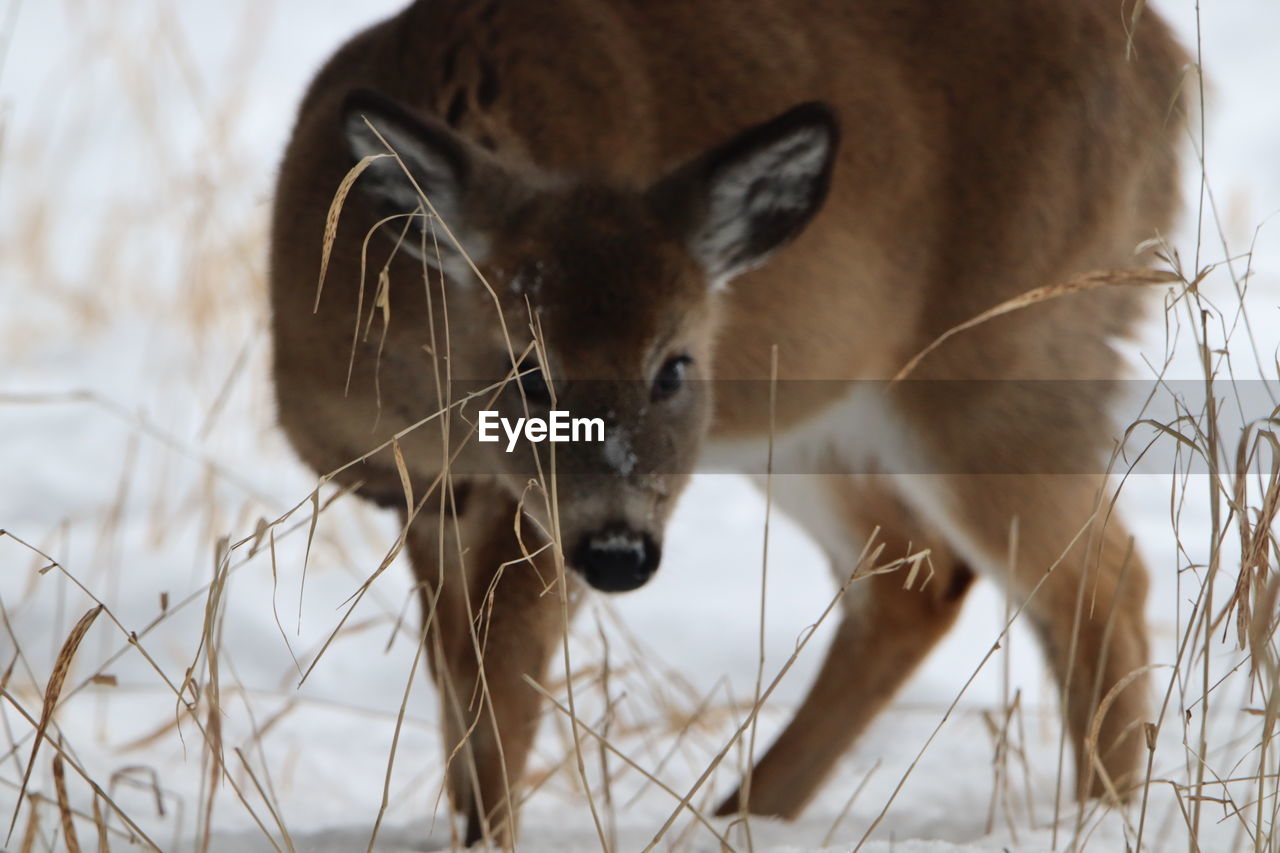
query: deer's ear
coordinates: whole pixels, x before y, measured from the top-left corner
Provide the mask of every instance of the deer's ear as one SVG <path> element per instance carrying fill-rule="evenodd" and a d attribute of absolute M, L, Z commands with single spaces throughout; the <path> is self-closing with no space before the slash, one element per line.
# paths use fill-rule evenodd
<path fill-rule="evenodd" d="M 355 90 L 347 98 L 342 111 L 344 135 L 349 152 L 356 161 L 378 154 L 356 181 L 356 191 L 367 200 L 380 217 L 410 216 L 413 225 L 400 247 L 448 273 L 467 269 L 466 257 L 478 263 L 487 251 L 488 241 L 482 229 L 468 219 L 468 200 L 476 182 L 476 155 L 469 144 L 442 123 L 416 115 L 400 104 L 370 90 Z M 382 230 L 398 238 L 402 230 L 399 220 Z M 442 229 L 436 217 L 448 227 Z"/>
<path fill-rule="evenodd" d="M 681 167 L 657 183 L 649 192 L 662 215 L 677 225 L 689 249 L 713 283 L 722 283 L 765 262 L 772 253 L 797 236 L 821 208 L 829 189 L 839 137 L 838 123 L 832 109 L 817 102 L 802 104 L 769 121 L 746 130 Z"/>

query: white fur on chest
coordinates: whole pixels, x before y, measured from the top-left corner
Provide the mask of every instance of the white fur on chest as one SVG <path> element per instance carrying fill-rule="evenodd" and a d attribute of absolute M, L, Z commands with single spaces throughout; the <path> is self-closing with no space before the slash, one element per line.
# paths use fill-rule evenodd
<path fill-rule="evenodd" d="M 774 436 L 772 470 L 777 475 L 909 473 L 923 471 L 923 454 L 906 421 L 894 411 L 882 392 L 882 382 L 854 386 L 847 395 L 818 414 Z M 750 439 L 712 440 L 704 452 L 705 465 L 715 470 L 731 470 L 761 475 L 766 471 L 770 437 L 761 435 Z"/>
<path fill-rule="evenodd" d="M 833 562 L 833 570 L 841 581 L 860 555 L 868 532 L 854 528 L 847 508 L 841 505 L 833 478 L 856 489 L 859 478 L 875 475 L 878 488 L 888 486 L 922 523 L 942 537 L 975 568 L 991 574 L 1000 572 L 1000 559 L 983 551 L 959 521 L 948 477 L 937 473 L 916 428 L 897 412 L 883 393 L 883 383 L 855 386 L 846 397 L 815 416 L 774 437 L 772 469 L 767 466 L 769 443 L 768 436 L 732 441 L 711 441 L 703 457 L 712 470 L 733 470 L 748 474 L 762 490 L 771 487 L 775 504 L 812 536 Z M 771 484 L 766 472 L 773 471 Z"/>
<path fill-rule="evenodd" d="M 769 437 L 764 435 L 743 440 L 712 441 L 704 452 L 705 467 L 747 473 L 763 491 L 768 484 L 768 470 L 773 471 L 771 486 L 775 504 L 813 536 L 832 561 L 835 573 L 842 577 L 863 549 L 859 531 L 852 530 L 845 507 L 839 506 L 831 478 L 843 479 L 906 470 L 920 463 L 919 453 L 903 420 L 890 407 L 879 390 L 884 386 L 878 384 L 854 387 L 845 398 L 826 408 L 823 412 L 774 437 L 772 469 L 768 467 Z"/>

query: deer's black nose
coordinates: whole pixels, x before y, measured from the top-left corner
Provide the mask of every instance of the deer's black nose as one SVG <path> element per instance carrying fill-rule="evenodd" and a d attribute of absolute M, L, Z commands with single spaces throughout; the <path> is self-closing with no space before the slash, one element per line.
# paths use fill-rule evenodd
<path fill-rule="evenodd" d="M 649 534 L 634 531 L 622 526 L 610 526 L 602 530 L 584 535 L 574 553 L 573 563 L 591 586 L 604 592 L 621 592 L 635 589 L 646 583 L 659 565 L 661 549 Z"/>

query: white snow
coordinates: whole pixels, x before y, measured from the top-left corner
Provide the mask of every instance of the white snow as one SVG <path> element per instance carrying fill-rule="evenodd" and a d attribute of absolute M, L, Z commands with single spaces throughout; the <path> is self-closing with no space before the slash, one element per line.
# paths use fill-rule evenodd
<path fill-rule="evenodd" d="M 303 570 L 315 482 L 273 425 L 263 287 L 265 221 L 272 178 L 300 92 L 322 59 L 351 32 L 399 6 L 402 0 L 232 0 L 226 3 L 41 1 L 0 8 L 0 112 L 0 526 L 0 750 L 0 820 L 11 818 L 33 740 L 25 713 L 36 717 L 59 645 L 96 599 L 107 604 L 78 651 L 51 728 L 67 753 L 162 850 L 189 850 L 210 813 L 213 851 L 275 850 L 254 821 L 286 826 L 296 850 L 365 850 L 389 780 L 379 851 L 449 845 L 435 702 L 422 666 L 414 670 L 417 610 L 407 566 L 399 558 L 354 606 L 349 598 L 379 566 L 397 534 L 393 517 L 345 497 L 324 508 Z M 913 853 L 1064 850 L 1080 828 L 1089 850 L 1122 850 L 1135 831 L 1119 813 L 1077 818 L 1065 795 L 1053 829 L 1060 732 L 1054 695 L 1030 635 L 1019 624 L 984 665 L 1004 621 L 1005 603 L 991 583 L 977 587 L 959 625 L 860 741 L 800 820 L 726 828 L 734 848 L 773 851 L 849 850 L 884 812 L 862 851 Z M 764 502 L 741 478 L 696 477 L 669 528 L 659 575 L 641 591 L 584 606 L 571 646 L 578 716 L 682 796 L 726 742 L 756 689 Z M 1172 240 L 1188 270 L 1230 256 L 1239 274 L 1253 245 L 1247 300 L 1253 345 L 1241 323 L 1230 341 L 1235 375 L 1273 377 L 1280 336 L 1280 230 L 1270 218 L 1280 207 L 1279 5 L 1239 0 L 1205 7 L 1201 35 L 1208 78 L 1205 226 L 1197 252 L 1198 175 L 1187 177 L 1190 222 Z M 1149 609 L 1155 662 L 1173 664 L 1208 559 L 1208 479 L 1193 479 L 1184 501 L 1171 502 L 1169 476 L 1143 474 L 1127 480 L 1119 504 L 1154 575 Z M 770 533 L 764 679 L 767 686 L 829 602 L 834 586 L 818 548 L 775 513 Z M 531 765 L 531 779 L 550 774 L 522 809 L 521 851 L 595 851 L 603 846 L 574 771 L 565 716 L 550 708 Z M 676 808 L 676 801 L 581 732 L 586 768 L 611 851 L 642 850 Z M 1229 641 L 1212 656 L 1207 795 L 1222 795 L 1213 779 L 1254 776 L 1261 720 L 1241 710 L 1262 705 Z M 234 544 L 294 507 L 272 542 L 232 550 L 218 623 L 223 755 L 234 783 L 208 788 L 207 703 L 195 718 L 179 710 L 186 671 L 208 684 L 200 648 L 206 598 L 224 536 Z M 63 850 L 48 744 L 42 745 L 9 849 Z M 1203 704 L 1183 708 L 1174 688 L 1155 757 L 1153 777 L 1185 783 L 1192 778 Z M 769 743 L 815 672 L 832 625 L 824 622 L 809 640 L 760 716 L 757 751 Z M 1247 818 L 1214 801 L 1202 805 L 1201 850 L 1253 849 L 1253 782 L 1229 788 Z M 1153 784 L 1142 843 L 1150 850 L 1187 850 L 1187 831 L 1170 784 Z M 993 720 L 1016 693 L 1008 776 L 993 804 Z M 682 815 L 657 849 L 719 850 L 713 835 Z M 746 757 L 739 746 L 692 800 L 706 808 L 730 790 Z M 1184 307 L 1170 374 L 1200 376 Z M 1237 297 L 1224 268 L 1205 284 L 1206 295 L 1233 325 Z M 1191 45 L 1197 24 L 1192 0 L 1156 2 Z M 1134 351 L 1134 363 L 1165 361 L 1164 327 L 1156 321 Z M 66 779 L 71 805 L 91 815 L 94 796 L 72 765 Z M 1228 540 L 1217 597 L 1219 608 L 1236 569 Z M 77 821 L 81 847 L 96 849 L 93 824 Z M 387 761 L 408 690 L 393 768 Z M 564 697 L 564 673 L 557 668 L 548 688 Z M 1268 785 L 1262 820 L 1269 826 L 1275 785 Z M 975 671 L 949 719 L 938 723 Z M 607 701 L 599 663 L 609 660 Z M 1154 673 L 1163 691 L 1174 670 Z M 96 672 L 115 680 L 84 684 Z"/>

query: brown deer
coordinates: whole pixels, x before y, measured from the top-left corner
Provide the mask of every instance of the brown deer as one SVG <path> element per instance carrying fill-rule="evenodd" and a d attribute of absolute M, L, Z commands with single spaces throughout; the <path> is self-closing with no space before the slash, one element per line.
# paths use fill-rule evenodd
<path fill-rule="evenodd" d="M 1186 59 L 1163 22 L 1125 0 L 803 0 L 541 0 L 423 0 L 350 40 L 322 69 L 304 99 L 275 195 L 271 277 L 279 421 L 307 464 L 400 513 L 424 608 L 431 670 L 441 695 L 450 802 L 467 819 L 466 840 L 512 841 L 519 784 L 541 707 L 525 676 L 542 679 L 584 585 L 615 592 L 643 585 L 658 567 L 664 522 L 697 460 L 727 453 L 759 477 L 765 448 L 773 446 L 774 498 L 814 534 L 843 580 L 870 539 L 880 564 L 927 552 L 927 580 L 877 573 L 849 584 L 836 636 L 808 698 L 722 814 L 797 815 L 841 755 L 953 622 L 975 574 L 1003 583 L 1037 633 L 1061 689 L 1081 797 L 1133 789 L 1143 748 L 1146 575 L 1124 529 L 1100 500 L 1112 436 L 1102 384 L 1121 369 L 1108 340 L 1129 330 L 1141 305 L 1132 289 L 1112 288 L 1049 300 L 952 336 L 921 360 L 907 381 L 883 383 L 947 330 L 1031 288 L 1149 260 L 1138 248 L 1170 225 L 1177 206 L 1178 90 Z M 555 408 L 604 420 L 605 441 L 547 446 L 478 441 L 478 410 L 535 416 Z"/>

